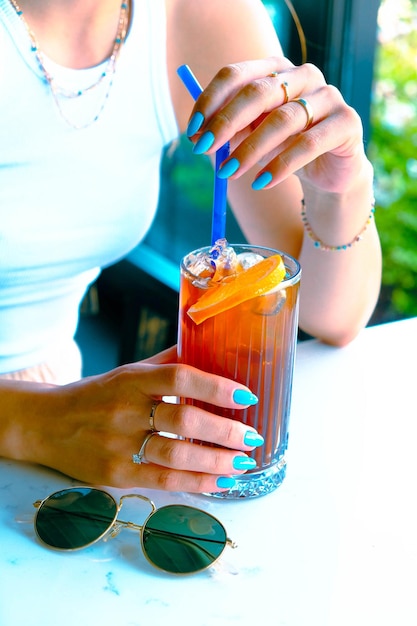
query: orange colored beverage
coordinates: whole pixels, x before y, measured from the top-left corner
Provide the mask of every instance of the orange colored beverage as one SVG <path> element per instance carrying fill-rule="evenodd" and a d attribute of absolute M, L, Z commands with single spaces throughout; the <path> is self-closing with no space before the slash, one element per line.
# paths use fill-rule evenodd
<path fill-rule="evenodd" d="M 255 254 L 263 257 L 279 254 L 285 263 L 286 276 L 264 295 L 252 297 L 197 324 L 188 316 L 188 311 L 208 290 L 217 288 L 205 283 L 190 271 L 190 264 L 194 264 L 196 254 L 208 253 L 210 248 L 194 252 L 184 258 L 181 265 L 181 275 L 178 350 L 179 360 L 205 371 L 221 375 L 245 384 L 259 399 L 258 404 L 245 409 L 226 409 L 193 400 L 185 401 L 217 414 L 241 421 L 255 428 L 265 439 L 264 445 L 250 453 L 257 460 L 257 467 L 243 475 L 235 476 L 236 484 L 230 491 L 214 494 L 220 497 L 252 497 L 266 494 L 280 485 L 284 478 L 286 470 L 285 453 L 287 447 L 293 372 L 298 322 L 298 295 L 301 270 L 297 261 L 284 253 L 254 246 L 231 245 L 237 254 Z M 234 278 L 230 276 L 225 280 L 230 281 Z"/>

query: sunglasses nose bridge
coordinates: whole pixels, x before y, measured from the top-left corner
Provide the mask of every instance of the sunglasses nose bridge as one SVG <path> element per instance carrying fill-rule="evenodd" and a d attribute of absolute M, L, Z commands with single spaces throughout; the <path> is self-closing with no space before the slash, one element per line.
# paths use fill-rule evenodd
<path fill-rule="evenodd" d="M 125 499 L 133 498 L 137 498 L 148 503 L 151 506 L 152 510 L 152 514 L 155 510 L 156 512 L 156 507 L 152 500 L 140 494 L 125 494 L 120 497 L 119 504 L 119 512 L 121 508 Z"/>
<path fill-rule="evenodd" d="M 118 514 L 119 514 L 123 505 L 124 500 L 131 498 L 137 498 L 145 502 L 150 505 L 152 510 L 148 517 L 149 518 L 157 509 L 153 501 L 146 497 L 140 494 L 125 494 L 120 497 L 118 508 Z M 130 521 L 124 521 L 118 518 L 116 523 L 126 528 L 137 531 L 142 532 L 143 526 Z"/>

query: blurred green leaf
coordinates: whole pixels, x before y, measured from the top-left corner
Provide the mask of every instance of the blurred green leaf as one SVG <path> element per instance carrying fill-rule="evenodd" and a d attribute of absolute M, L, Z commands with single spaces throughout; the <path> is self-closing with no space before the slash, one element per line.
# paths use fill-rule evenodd
<path fill-rule="evenodd" d="M 397 4 L 397 32 L 388 39 L 383 38 L 377 50 L 372 113 L 372 134 L 367 152 L 375 167 L 376 219 L 380 235 L 384 261 L 382 284 L 391 294 L 390 315 L 398 318 L 417 315 L 417 82 L 416 78 L 417 56 L 417 0 L 402 3 L 405 12 L 399 17 Z M 393 0 L 383 0 L 382 5 L 389 4 L 395 7 Z"/>

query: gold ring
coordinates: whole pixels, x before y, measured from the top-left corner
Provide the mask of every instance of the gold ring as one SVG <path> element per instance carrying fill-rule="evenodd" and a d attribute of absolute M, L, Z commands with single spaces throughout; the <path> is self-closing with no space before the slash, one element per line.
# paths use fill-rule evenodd
<path fill-rule="evenodd" d="M 269 74 L 268 73 L 268 77 L 278 77 L 279 73 L 275 71 Z"/>
<path fill-rule="evenodd" d="M 151 437 L 159 433 L 158 432 L 158 431 L 153 430 L 153 431 L 148 432 L 144 440 L 138 453 L 132 455 L 132 459 L 134 464 L 141 464 L 143 461 L 145 454 L 145 449 L 147 444 Z"/>
<path fill-rule="evenodd" d="M 314 117 L 313 110 L 311 106 L 307 101 L 306 99 L 302 98 L 298 98 L 290 101 L 293 102 L 300 104 L 303 107 L 305 111 L 307 116 L 307 120 L 306 124 L 302 130 L 307 130 L 311 125 L 313 121 Z"/>
<path fill-rule="evenodd" d="M 285 94 L 283 105 L 284 104 L 288 103 L 289 99 L 288 88 L 288 82 L 284 81 L 281 85 L 281 86 L 284 91 L 284 95 Z"/>
<path fill-rule="evenodd" d="M 158 406 L 161 402 L 159 401 L 154 401 L 152 405 L 149 417 L 149 423 L 151 431 L 158 431 L 156 430 L 154 421 L 156 410 Z"/>

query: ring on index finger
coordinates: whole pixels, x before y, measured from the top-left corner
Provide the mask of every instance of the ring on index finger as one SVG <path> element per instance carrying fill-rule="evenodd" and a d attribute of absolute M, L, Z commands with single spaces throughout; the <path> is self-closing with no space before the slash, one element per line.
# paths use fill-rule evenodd
<path fill-rule="evenodd" d="M 302 98 L 298 98 L 290 101 L 293 102 L 300 104 L 303 107 L 305 111 L 307 116 L 307 120 L 306 124 L 303 129 L 303 131 L 308 129 L 312 124 L 314 117 L 313 109 L 306 99 Z"/>

